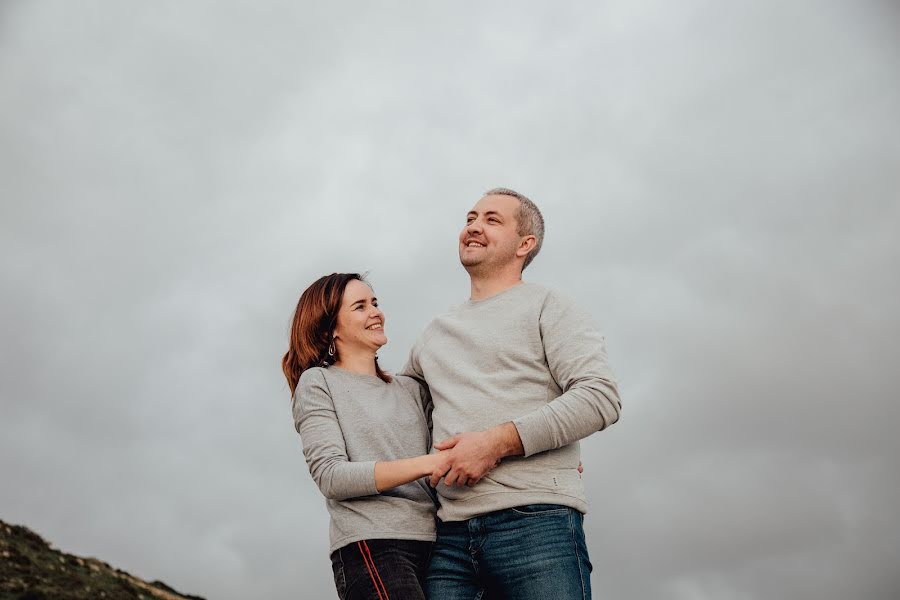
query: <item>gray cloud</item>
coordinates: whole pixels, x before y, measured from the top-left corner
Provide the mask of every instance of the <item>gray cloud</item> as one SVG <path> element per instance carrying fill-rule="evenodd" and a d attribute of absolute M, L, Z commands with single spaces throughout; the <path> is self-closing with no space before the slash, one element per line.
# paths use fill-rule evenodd
<path fill-rule="evenodd" d="M 605 330 L 626 403 L 621 424 L 583 443 L 591 510 L 586 522 L 598 595 L 668 600 L 896 598 L 900 483 L 890 460 L 900 449 L 892 430 L 899 416 L 891 375 L 900 337 L 897 317 L 900 150 L 897 8 L 891 3 L 608 3 L 596 6 L 393 6 L 391 10 L 274 3 L 121 4 L 7 3 L 0 7 L 0 275 L 4 310 L 0 322 L 3 418 L 0 422 L 0 505 L 5 520 L 28 524 L 69 552 L 96 555 L 122 568 L 212 598 L 331 596 L 325 505 L 306 473 L 278 365 L 291 311 L 302 288 L 324 272 L 368 270 L 389 319 L 382 363 L 396 369 L 428 318 L 467 297 L 467 281 L 455 258 L 455 238 L 466 209 L 490 186 L 509 185 L 536 198 L 548 220 L 548 241 L 527 276 L 563 290 L 593 311 Z"/>

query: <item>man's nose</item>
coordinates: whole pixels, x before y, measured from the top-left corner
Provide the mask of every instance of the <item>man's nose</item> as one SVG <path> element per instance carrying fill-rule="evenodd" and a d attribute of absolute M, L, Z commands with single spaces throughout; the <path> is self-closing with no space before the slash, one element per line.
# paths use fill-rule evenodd
<path fill-rule="evenodd" d="M 482 228 L 479 219 L 475 219 L 467 224 L 466 231 L 472 233 L 480 232 Z"/>

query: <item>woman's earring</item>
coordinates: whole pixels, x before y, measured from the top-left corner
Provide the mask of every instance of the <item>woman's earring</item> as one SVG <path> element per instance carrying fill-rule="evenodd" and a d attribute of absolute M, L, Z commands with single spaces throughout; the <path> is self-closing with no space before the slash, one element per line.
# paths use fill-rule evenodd
<path fill-rule="evenodd" d="M 335 347 L 333 338 L 328 347 L 328 355 L 333 357 L 335 353 L 336 350 Z"/>

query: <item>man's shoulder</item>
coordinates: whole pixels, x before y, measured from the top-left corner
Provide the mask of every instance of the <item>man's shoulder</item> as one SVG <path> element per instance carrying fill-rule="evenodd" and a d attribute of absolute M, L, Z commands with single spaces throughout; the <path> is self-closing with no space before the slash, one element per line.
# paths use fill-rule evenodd
<path fill-rule="evenodd" d="M 528 294 L 535 297 L 545 298 L 549 296 L 558 294 L 558 291 L 554 288 L 544 284 L 532 282 L 523 282 L 522 287 L 526 292 Z"/>
<path fill-rule="evenodd" d="M 552 312 L 577 306 L 567 294 L 551 286 L 528 281 L 502 293 L 502 298 L 489 299 L 491 310 L 499 310 L 509 314 L 520 314 L 522 310 L 536 316 L 542 314 L 547 307 Z M 453 327 L 461 322 L 467 322 L 472 319 L 483 319 L 486 313 L 480 311 L 479 307 L 470 302 L 460 302 L 439 313 L 428 322 L 417 339 L 416 346 L 421 347 L 434 335 L 447 327 Z"/>
<path fill-rule="evenodd" d="M 572 308 L 576 308 L 577 304 L 568 293 L 561 291 L 554 287 L 538 283 L 527 282 L 522 286 L 529 303 L 539 305 L 542 314 L 545 309 L 556 310 L 562 310 Z"/>
<path fill-rule="evenodd" d="M 441 323 L 445 322 L 449 319 L 452 319 L 466 309 L 466 303 L 461 302 L 452 305 L 446 308 L 431 319 L 426 325 L 422 332 L 422 337 L 424 337 L 436 328 L 440 327 Z"/>

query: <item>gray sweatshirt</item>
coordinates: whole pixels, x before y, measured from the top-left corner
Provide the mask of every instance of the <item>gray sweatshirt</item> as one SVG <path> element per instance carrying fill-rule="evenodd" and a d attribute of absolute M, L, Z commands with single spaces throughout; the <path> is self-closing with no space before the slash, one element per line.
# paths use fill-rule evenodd
<path fill-rule="evenodd" d="M 330 552 L 353 542 L 365 539 L 399 539 L 433 541 L 435 537 L 435 504 L 431 489 L 424 479 L 378 493 L 375 484 L 375 462 L 414 457 L 428 453 L 430 446 L 430 400 L 422 386 L 416 380 L 396 375 L 389 384 L 374 376 L 356 374 L 333 366 L 328 368 L 311 368 L 302 373 L 293 400 L 293 414 L 311 476 L 325 497 L 330 517 Z"/>
<path fill-rule="evenodd" d="M 608 365 L 602 336 L 585 312 L 557 293 L 537 284 L 523 283 L 486 299 L 468 302 L 433 320 L 418 339 L 402 372 L 428 384 L 433 402 L 433 438 L 436 443 L 457 433 L 482 430 L 510 421 L 516 425 L 526 456 L 506 458 L 474 487 L 438 485 L 439 505 L 438 516 L 445 521 L 464 520 L 496 510 L 532 503 L 561 504 L 586 513 L 587 503 L 578 467 L 580 456 L 579 440 L 618 421 L 621 406 L 614 377 Z"/>

